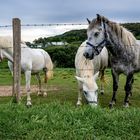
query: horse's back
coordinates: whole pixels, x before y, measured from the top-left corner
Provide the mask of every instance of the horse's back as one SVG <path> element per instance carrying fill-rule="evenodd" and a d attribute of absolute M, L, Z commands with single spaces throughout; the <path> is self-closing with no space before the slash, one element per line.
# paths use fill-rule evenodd
<path fill-rule="evenodd" d="M 46 56 L 45 56 L 46 54 L 43 50 L 39 49 L 34 49 L 27 47 L 23 45 L 22 46 L 21 61 L 21 66 L 23 70 L 27 70 L 28 69 L 34 71 L 39 71 L 45 67 L 45 62 L 46 64 L 45 60 Z"/>

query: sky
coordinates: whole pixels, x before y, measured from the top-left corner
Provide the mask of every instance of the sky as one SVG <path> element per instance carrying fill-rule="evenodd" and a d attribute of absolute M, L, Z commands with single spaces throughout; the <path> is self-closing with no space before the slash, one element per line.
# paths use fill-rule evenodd
<path fill-rule="evenodd" d="M 92 19 L 95 18 L 97 13 L 102 15 L 106 17 L 111 20 L 118 22 L 140 22 L 140 0 L 1 0 L 0 3 L 0 26 L 4 25 L 8 25 L 12 23 L 12 18 L 16 17 L 21 19 L 21 24 L 53 24 L 58 23 L 56 24 L 63 23 L 73 23 L 77 24 L 78 23 L 85 24 L 87 23 L 86 18 Z M 21 36 L 22 34 L 22 40 L 27 41 L 32 41 L 40 37 L 45 37 L 52 36 L 58 34 L 64 33 L 64 32 L 72 29 L 76 29 L 87 28 L 87 25 L 81 25 L 79 26 L 63 26 L 41 27 L 22 27 Z M 12 35 L 12 29 L 10 28 L 0 28 L 0 36 Z"/>

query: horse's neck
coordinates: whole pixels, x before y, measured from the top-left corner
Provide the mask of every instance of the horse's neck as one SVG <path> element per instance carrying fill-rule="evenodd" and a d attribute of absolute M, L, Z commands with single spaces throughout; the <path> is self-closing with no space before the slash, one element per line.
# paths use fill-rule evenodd
<path fill-rule="evenodd" d="M 110 42 L 112 46 L 116 47 L 121 46 L 123 46 L 123 44 L 122 40 L 120 40 L 115 32 L 114 33 L 110 27 L 109 27 L 108 31 L 109 37 L 109 42 Z"/>
<path fill-rule="evenodd" d="M 134 53 L 136 52 L 134 51 L 138 49 L 137 45 L 136 40 L 132 34 L 128 31 L 122 27 L 122 34 L 117 35 L 119 34 L 118 33 L 114 31 L 112 31 L 111 27 L 108 27 L 108 32 L 109 38 L 108 36 L 109 41 L 111 44 L 112 45 L 106 48 L 113 54 L 113 56 L 120 58 L 119 59 L 121 59 L 123 57 L 125 57 L 124 54 L 129 55 L 135 55 Z"/>
<path fill-rule="evenodd" d="M 136 45 L 136 40 L 134 36 L 133 36 L 131 32 L 127 31 L 128 30 L 123 27 L 118 27 L 118 29 L 115 29 L 120 31 L 113 31 L 111 27 L 109 25 L 108 27 L 109 40 L 111 44 L 111 45 L 117 47 L 126 48 L 128 49 Z"/>
<path fill-rule="evenodd" d="M 12 62 L 13 60 L 13 49 L 11 48 L 4 48 L 6 49 L 2 49 L 1 53 L 3 54 L 1 54 L 3 58 L 6 58 Z"/>

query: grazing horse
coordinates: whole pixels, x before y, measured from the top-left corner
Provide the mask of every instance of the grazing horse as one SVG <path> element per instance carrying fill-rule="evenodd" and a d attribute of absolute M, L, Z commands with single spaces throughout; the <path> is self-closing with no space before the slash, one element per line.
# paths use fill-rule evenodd
<path fill-rule="evenodd" d="M 133 80 L 133 74 L 136 72 L 140 71 L 140 43 L 136 39 L 132 33 L 117 23 L 111 21 L 104 17 L 97 14 L 97 18 L 96 18 L 91 21 L 88 20 L 89 24 L 89 26 L 87 30 L 88 39 L 87 40 L 86 51 L 85 49 L 84 55 L 86 58 L 91 59 L 96 55 L 100 54 L 104 46 L 106 46 L 106 47 L 110 53 L 110 60 L 112 72 L 113 82 L 113 94 L 112 99 L 109 105 L 111 108 L 116 102 L 116 94 L 118 87 L 119 75 L 122 73 L 126 75 L 126 83 L 124 88 L 125 90 L 124 106 L 127 107 L 129 106 L 129 95 L 131 95 L 131 92 Z"/>
<path fill-rule="evenodd" d="M 39 73 L 42 70 L 44 70 L 45 76 L 45 82 L 47 82 L 47 79 L 51 78 L 53 75 L 53 64 L 51 59 L 48 53 L 42 49 L 32 49 L 28 47 L 27 46 L 26 44 L 22 43 L 21 44 L 21 71 L 25 73 L 26 85 L 27 97 L 27 101 L 26 105 L 29 106 L 33 105 L 32 104 L 31 102 L 30 91 L 30 86 L 31 74 L 36 74 L 37 78 L 39 82 L 39 90 L 38 94 L 40 94 L 43 92 L 41 86 L 41 81 Z M 3 58 L 7 58 L 9 60 L 8 64 L 12 73 L 13 73 L 13 45 L 12 38 L 10 37 L 0 37 L 0 55 L 1 61 Z M 44 96 L 46 94 L 45 90 L 44 92 Z"/>
<path fill-rule="evenodd" d="M 106 48 L 103 49 L 100 55 L 96 56 L 93 60 L 89 60 L 84 57 L 83 54 L 86 48 L 86 42 L 88 41 L 86 41 L 82 43 L 77 52 L 75 59 L 76 75 L 77 75 L 76 78 L 78 81 L 79 88 L 78 97 L 77 105 L 81 105 L 81 101 L 82 99 L 81 95 L 83 91 L 85 97 L 87 101 L 90 105 L 97 105 L 98 91 L 98 87 L 96 83 L 96 80 L 99 74 L 101 82 L 101 93 L 104 93 L 103 85 L 104 81 L 104 71 L 105 69 L 108 65 L 108 52 Z"/>

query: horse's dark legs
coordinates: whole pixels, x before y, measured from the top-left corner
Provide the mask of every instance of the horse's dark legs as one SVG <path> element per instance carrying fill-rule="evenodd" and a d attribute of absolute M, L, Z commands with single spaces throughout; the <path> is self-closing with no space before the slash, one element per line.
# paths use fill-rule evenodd
<path fill-rule="evenodd" d="M 104 75 L 104 70 L 101 70 L 99 74 L 100 80 L 100 92 L 103 96 L 104 92 L 104 84 L 105 80 Z"/>
<path fill-rule="evenodd" d="M 114 106 L 112 105 L 116 103 L 116 95 L 118 87 L 119 75 L 120 74 L 116 73 L 112 68 L 111 73 L 112 71 L 113 85 L 113 94 L 112 99 L 109 105 L 110 108 Z"/>
<path fill-rule="evenodd" d="M 131 81 L 131 88 L 130 95 L 128 96 L 132 96 L 132 85 L 134 82 L 134 76 Z"/>
<path fill-rule="evenodd" d="M 125 90 L 126 96 L 125 94 L 124 105 L 126 107 L 130 106 L 129 105 L 129 95 L 133 94 L 131 92 L 132 86 L 133 80 L 134 82 L 133 77 L 133 73 L 129 73 L 131 74 L 128 74 L 126 81 Z"/>

